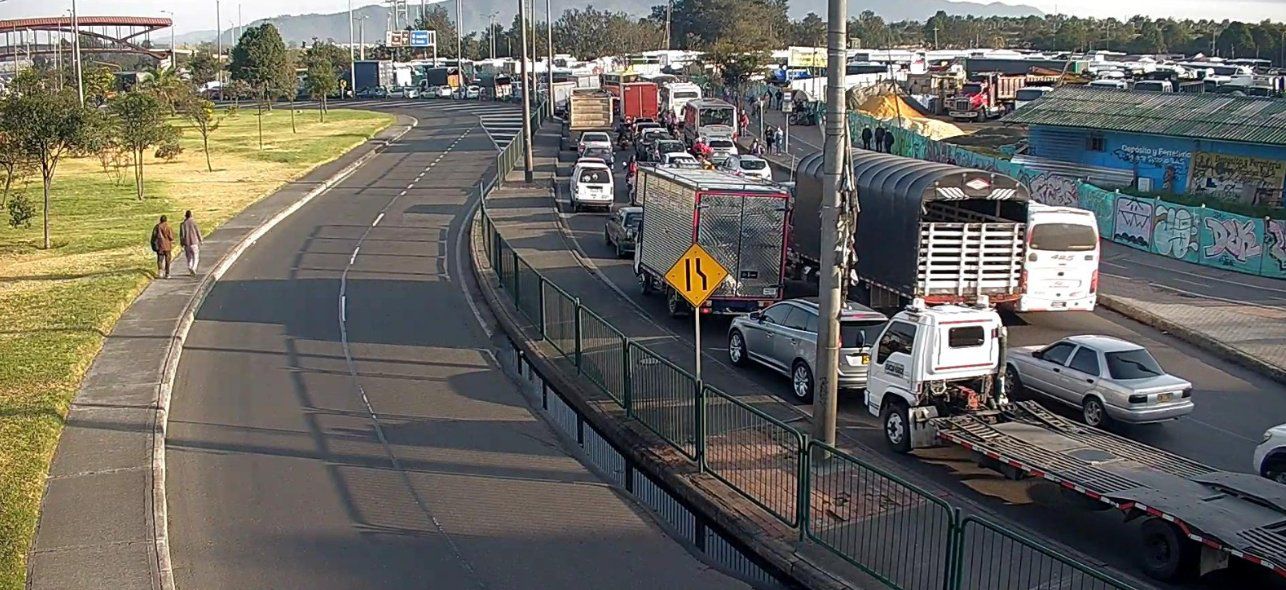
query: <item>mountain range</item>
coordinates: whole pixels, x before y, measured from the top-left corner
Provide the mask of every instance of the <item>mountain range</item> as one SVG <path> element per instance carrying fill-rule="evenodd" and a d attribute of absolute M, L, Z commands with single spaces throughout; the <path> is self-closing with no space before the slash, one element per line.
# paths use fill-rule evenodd
<path fill-rule="evenodd" d="M 1017 16 L 1042 15 L 1041 11 L 1031 6 L 944 0 L 919 0 L 915 2 L 896 0 L 849 1 L 850 16 L 854 17 L 864 10 L 872 10 L 889 22 L 908 20 L 924 20 L 941 10 L 953 15 L 996 16 Z M 310 42 L 314 39 L 347 42 L 349 35 L 348 12 L 327 14 L 285 15 L 244 24 L 247 28 L 271 21 L 277 27 L 288 44 Z M 498 12 L 497 21 L 506 27 L 512 22 L 516 4 L 510 0 L 469 0 L 464 16 L 465 31 L 473 31 L 486 29 L 488 15 Z M 639 17 L 650 14 L 652 4 L 659 4 L 659 0 L 551 0 L 555 20 L 566 9 L 590 6 L 600 10 L 623 12 Z M 381 5 L 369 5 L 354 9 L 354 18 L 364 25 L 366 42 L 371 43 L 382 41 L 389 19 L 390 9 Z M 810 12 L 825 16 L 827 11 L 827 0 L 794 0 L 789 4 L 792 18 L 800 18 Z M 192 44 L 215 40 L 215 30 L 188 32 L 176 37 L 176 44 Z M 221 35 L 225 46 L 234 42 L 234 32 L 226 29 Z M 543 21 L 544 2 L 536 0 L 537 21 Z M 409 10 L 413 19 L 418 13 L 421 4 L 409 0 Z M 447 0 L 443 3 L 449 14 L 454 15 L 454 2 Z"/>

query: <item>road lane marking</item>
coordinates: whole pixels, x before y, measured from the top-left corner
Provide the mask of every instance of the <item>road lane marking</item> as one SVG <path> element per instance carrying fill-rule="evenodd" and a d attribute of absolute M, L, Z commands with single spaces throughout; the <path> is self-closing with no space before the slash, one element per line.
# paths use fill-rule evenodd
<path fill-rule="evenodd" d="M 349 265 L 353 265 L 360 250 L 360 246 L 355 248 L 350 257 Z"/>
<path fill-rule="evenodd" d="M 382 212 L 377 215 L 377 216 L 372 223 L 372 227 L 377 226 L 384 217 L 385 214 Z"/>
<path fill-rule="evenodd" d="M 406 190 L 401 190 L 398 196 L 404 196 L 406 195 L 408 191 Z"/>

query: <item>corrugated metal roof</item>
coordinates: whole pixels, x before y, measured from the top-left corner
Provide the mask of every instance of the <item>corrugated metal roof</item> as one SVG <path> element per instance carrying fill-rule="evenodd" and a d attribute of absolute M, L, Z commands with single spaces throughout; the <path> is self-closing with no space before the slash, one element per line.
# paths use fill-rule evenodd
<path fill-rule="evenodd" d="M 1286 100 L 1280 99 L 1207 94 L 1134 92 L 1083 87 L 1062 87 L 1029 104 L 1005 118 L 1004 122 L 1034 125 L 1083 128 L 1282 146 L 1286 146 Z"/>

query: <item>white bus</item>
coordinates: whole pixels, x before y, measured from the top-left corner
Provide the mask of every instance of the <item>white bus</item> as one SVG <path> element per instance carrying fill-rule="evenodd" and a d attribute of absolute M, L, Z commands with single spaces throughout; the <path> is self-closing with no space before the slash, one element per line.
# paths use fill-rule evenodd
<path fill-rule="evenodd" d="M 1082 209 L 1067 207 L 1053 207 L 1032 202 L 1029 209 L 1026 233 L 1027 253 L 1022 273 L 1023 294 L 1016 304 L 1016 312 L 1042 311 L 1091 311 L 1095 308 L 1099 276 L 1100 243 L 1097 223 L 1093 213 Z"/>
<path fill-rule="evenodd" d="M 714 137 L 735 138 L 737 126 L 737 118 L 736 107 L 724 101 L 715 99 L 698 99 L 687 101 L 684 106 L 682 115 L 684 140 L 691 146 L 699 136 L 708 139 Z"/>
<path fill-rule="evenodd" d="M 683 107 L 688 101 L 702 99 L 702 93 L 701 88 L 695 84 L 687 82 L 671 82 L 660 86 L 659 92 L 661 109 L 671 111 L 677 117 L 681 117 Z"/>

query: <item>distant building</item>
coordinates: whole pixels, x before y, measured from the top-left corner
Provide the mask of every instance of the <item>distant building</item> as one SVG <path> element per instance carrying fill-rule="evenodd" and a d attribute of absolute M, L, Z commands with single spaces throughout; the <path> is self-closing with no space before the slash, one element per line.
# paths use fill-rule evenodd
<path fill-rule="evenodd" d="M 1212 195 L 1241 202 L 1283 206 L 1283 191 L 1286 184 L 1286 100 L 1213 94 L 1188 94 L 1118 91 L 1084 87 L 1062 87 L 1005 118 L 1005 122 L 1029 125 L 1029 147 L 1022 163 L 1088 179 L 1099 184 L 1122 186 L 1130 184 L 1147 191 Z"/>

